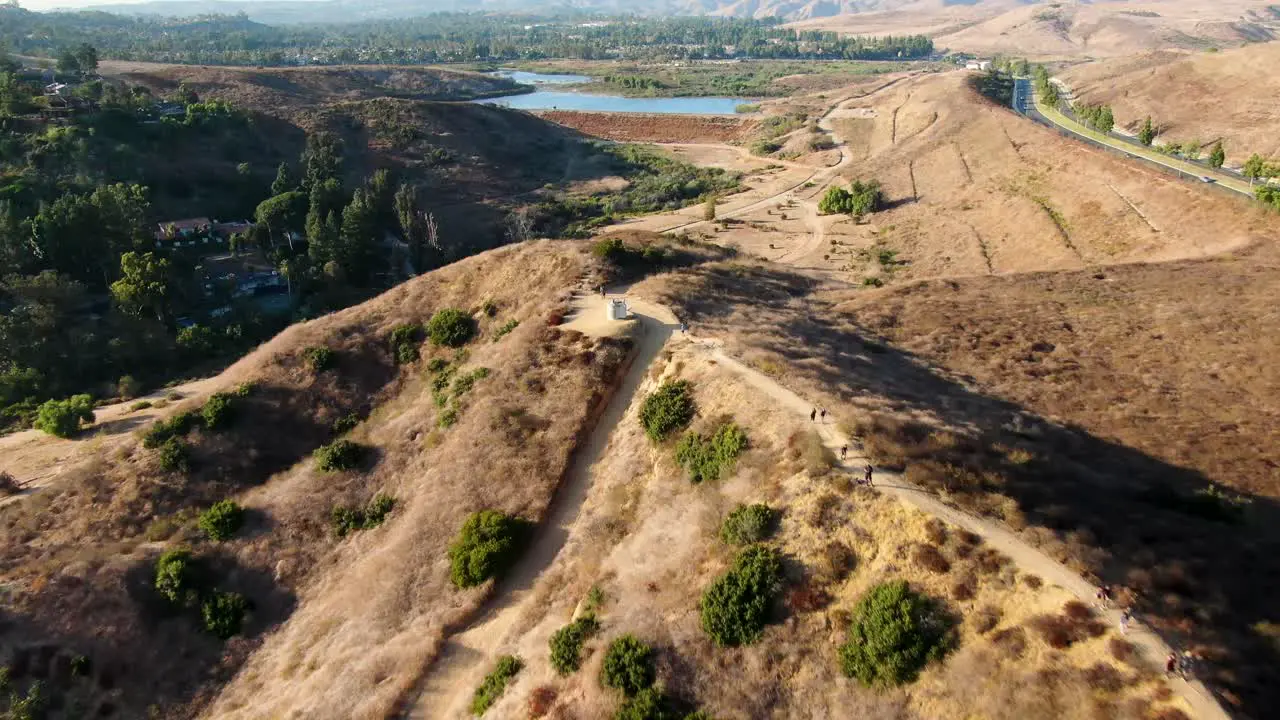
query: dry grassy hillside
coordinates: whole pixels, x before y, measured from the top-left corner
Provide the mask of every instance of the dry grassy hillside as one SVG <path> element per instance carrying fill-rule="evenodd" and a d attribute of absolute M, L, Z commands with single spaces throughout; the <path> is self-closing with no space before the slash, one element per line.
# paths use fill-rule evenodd
<path fill-rule="evenodd" d="M 262 68 L 178 65 L 142 62 L 104 61 L 99 69 L 103 76 L 146 87 L 157 95 L 168 95 L 182 85 L 204 97 L 221 99 L 287 119 L 300 108 L 329 103 L 389 97 L 424 100 L 464 100 L 509 92 L 516 86 L 511 80 L 476 73 L 412 66 L 328 66 L 285 68 Z"/>
<path fill-rule="evenodd" d="M 185 433 L 187 468 L 163 470 L 164 451 L 133 442 L 19 502 L 0 508 L 0 573 L 6 588 L 3 654 L 18 696 L 39 679 L 57 717 L 188 717 L 217 697 L 214 717 L 301 712 L 309 717 L 382 717 L 430 659 L 443 628 L 465 616 L 485 597 L 487 585 L 465 592 L 451 589 L 445 546 L 469 511 L 495 507 L 536 522 L 542 515 L 584 427 L 625 359 L 627 343 L 559 332 L 547 322 L 563 311 L 563 293 L 591 266 L 578 247 L 544 242 L 513 246 L 472 258 L 408 282 L 360 306 L 291 328 L 224 372 L 220 387 L 246 390 L 232 399 L 233 420 L 224 430 L 198 428 Z M 200 613 L 166 606 L 153 587 L 157 555 L 180 546 L 192 549 L 199 572 L 190 582 L 244 595 L 252 605 L 243 633 L 224 643 L 200 629 Z M 478 324 L 478 336 L 459 351 L 422 344 L 420 360 L 398 365 L 388 338 L 396 325 L 422 322 L 442 307 L 462 307 Z M 337 537 L 330 513 L 338 505 L 361 507 L 381 492 L 394 497 L 394 507 L 380 527 Z M 245 526 L 229 540 L 213 542 L 195 525 L 195 512 L 230 497 L 245 507 Z M 343 435 L 366 449 L 355 469 L 321 473 L 311 451 Z M 446 406 L 433 402 L 433 379 L 450 372 L 469 383 L 443 383 Z M 333 351 L 333 367 L 317 370 L 307 348 L 323 346 Z M 179 407 L 201 410 L 202 397 Z M 509 335 L 498 331 L 517 320 Z"/>
<path fill-rule="evenodd" d="M 707 433 L 729 418 L 745 431 L 750 447 L 725 476 L 695 484 L 675 460 L 675 439 L 656 445 L 646 438 L 634 406 L 611 441 L 606 457 L 596 468 L 591 493 L 562 555 L 539 583 L 537 601 L 503 651 L 519 656 L 526 666 L 486 717 L 602 718 L 611 716 L 622 700 L 621 693 L 600 686 L 607 646 L 618 636 L 631 633 L 653 648 L 657 684 L 686 711 L 699 708 L 712 717 L 773 718 L 1042 718 L 1111 718 L 1182 717 L 1158 674 L 1134 660 L 1115 631 L 1088 619 L 1088 609 L 1065 605 L 1069 594 L 1020 572 L 970 534 L 954 530 L 872 489 L 855 487 L 805 419 L 796 416 L 723 367 L 700 345 L 675 343 L 664 362 L 655 364 L 643 393 L 675 379 L 691 382 L 698 413 L 691 430 Z M 958 649 L 903 688 L 867 689 L 842 674 L 837 653 L 857 602 L 879 583 L 901 579 L 938 602 L 958 621 Z M 783 554 L 786 589 L 759 641 L 739 647 L 718 647 L 700 625 L 698 599 L 740 550 L 721 539 L 721 523 L 737 505 L 763 502 L 777 514 L 775 529 L 765 541 Z M 548 661 L 548 639 L 574 617 L 594 613 L 601 627 L 585 644 L 580 671 L 559 675 Z M 1065 612 L 1079 613 L 1082 636 L 1055 649 L 1043 631 Z"/>
<path fill-rule="evenodd" d="M 1229 165 L 1239 166 L 1254 152 L 1270 158 L 1280 156 L 1280 109 L 1274 99 L 1280 95 L 1280 82 L 1274 70 L 1280 63 L 1280 43 L 1269 42 L 1217 53 L 1155 53 L 1075 66 L 1060 74 L 1079 98 L 1088 103 L 1106 103 L 1112 105 L 1118 125 L 1136 128 L 1148 115 L 1161 126 L 1161 142 L 1200 140 L 1206 147 L 1222 139 Z"/>
<path fill-rule="evenodd" d="M 931 281 L 887 290 L 835 290 L 773 265 L 723 265 L 652 281 L 645 291 L 668 299 L 699 334 L 721 338 L 730 351 L 836 412 L 881 466 L 905 468 L 906 477 L 964 508 L 999 519 L 1069 565 L 1132 593 L 1137 611 L 1177 646 L 1195 650 L 1206 660 L 1199 674 L 1245 716 L 1262 716 L 1276 703 L 1274 594 L 1280 587 L 1280 503 L 1275 474 L 1280 380 L 1266 359 L 1273 355 L 1277 257 L 1273 240 L 1215 259 L 1044 274 Z"/>

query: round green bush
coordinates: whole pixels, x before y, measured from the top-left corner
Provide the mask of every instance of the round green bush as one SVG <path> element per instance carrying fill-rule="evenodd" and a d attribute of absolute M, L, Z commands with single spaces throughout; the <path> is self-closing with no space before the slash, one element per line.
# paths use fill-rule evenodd
<path fill-rule="evenodd" d="M 860 599 L 854 610 L 847 641 L 839 650 L 840 667 L 846 676 L 855 678 L 867 687 L 891 687 L 913 681 L 928 663 L 942 658 L 955 644 L 954 620 L 933 600 L 912 590 L 905 581 L 893 581 L 876 586 Z"/>
<path fill-rule="evenodd" d="M 765 540 L 774 532 L 776 521 L 776 513 L 765 504 L 753 504 L 751 505 L 740 505 L 727 516 L 721 527 L 721 537 L 726 544 L 747 545 Z"/>
<path fill-rule="evenodd" d="M 159 595 L 173 604 L 186 604 L 198 591 L 198 573 L 191 551 L 184 549 L 175 549 L 166 552 L 159 557 L 155 567 L 154 586 Z"/>
<path fill-rule="evenodd" d="M 35 428 L 60 438 L 70 438 L 79 431 L 82 423 L 92 423 L 95 418 L 92 398 L 85 393 L 62 400 L 48 400 L 39 406 L 34 424 Z"/>
<path fill-rule="evenodd" d="M 341 439 L 322 446 L 315 451 L 315 455 L 318 469 L 324 472 L 334 472 L 347 470 L 358 466 L 365 453 L 365 447 L 348 440 Z"/>
<path fill-rule="evenodd" d="M 171 437 L 159 446 L 157 455 L 161 469 L 167 472 L 187 472 L 190 468 L 190 457 L 187 445 L 178 437 Z"/>
<path fill-rule="evenodd" d="M 661 442 L 672 432 L 686 426 L 693 418 L 696 410 L 691 394 L 692 386 L 686 381 L 666 382 L 655 391 L 646 397 L 641 406 L 640 419 L 647 435 L 653 442 Z"/>
<path fill-rule="evenodd" d="M 201 617 L 206 631 L 221 639 L 226 640 L 240 633 L 243 623 L 244 616 L 249 609 L 249 603 L 245 597 L 237 593 L 225 592 L 213 592 L 201 603 Z"/>
<path fill-rule="evenodd" d="M 442 345 L 450 347 L 459 347 L 466 344 L 475 333 L 475 322 L 468 314 L 461 310 L 450 308 L 437 311 L 428 322 L 427 331 L 431 342 L 436 345 Z"/>
<path fill-rule="evenodd" d="M 330 348 L 323 346 L 307 347 L 303 352 L 306 363 L 313 372 L 318 373 L 322 372 L 334 366 L 336 362 L 336 353 Z"/>
<path fill-rule="evenodd" d="M 244 510 L 235 502 L 229 499 L 225 499 L 216 503 L 199 515 L 198 522 L 199 527 L 212 539 L 216 541 L 223 541 L 232 538 L 243 524 Z"/>
<path fill-rule="evenodd" d="M 642 690 L 653 685 L 655 677 L 651 647 L 628 633 L 613 640 L 606 653 L 602 669 L 601 681 L 604 686 L 622 690 L 627 697 L 634 696 Z"/>
<path fill-rule="evenodd" d="M 207 400 L 201 410 L 200 414 L 205 427 L 209 430 L 220 430 L 229 425 L 233 419 L 235 411 L 233 399 L 231 395 L 223 393 L 214 393 Z"/>
<path fill-rule="evenodd" d="M 642 690 L 625 701 L 614 714 L 614 720 L 678 720 L 679 714 L 672 710 L 670 700 L 658 689 L 650 687 Z"/>
<path fill-rule="evenodd" d="M 456 587 L 465 588 L 476 586 L 502 573 L 516 558 L 525 535 L 526 526 L 523 520 L 495 511 L 487 510 L 474 513 L 468 517 L 448 552 L 451 568 L 451 578 Z"/>
<path fill-rule="evenodd" d="M 549 641 L 551 663 L 560 675 L 569 675 L 578 670 L 581 663 L 581 649 L 586 639 L 598 631 L 599 625 L 594 616 L 587 613 L 553 633 Z"/>
<path fill-rule="evenodd" d="M 740 553 L 732 567 L 705 591 L 700 601 L 701 623 L 704 630 L 721 646 L 735 646 L 754 643 L 760 637 L 769 618 L 771 608 L 781 589 L 783 575 L 781 557 L 775 549 L 763 546 L 752 546 Z"/>
<path fill-rule="evenodd" d="M 732 468 L 738 456 L 747 447 L 747 439 L 745 434 L 735 423 L 727 422 L 718 427 L 709 440 L 698 433 L 688 432 L 681 439 L 676 448 L 676 459 L 690 474 L 691 480 L 695 483 L 718 479 Z"/>

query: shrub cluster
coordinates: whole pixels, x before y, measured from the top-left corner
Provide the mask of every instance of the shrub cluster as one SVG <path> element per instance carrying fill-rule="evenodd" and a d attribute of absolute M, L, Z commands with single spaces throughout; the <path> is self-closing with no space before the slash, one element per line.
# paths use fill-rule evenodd
<path fill-rule="evenodd" d="M 721 526 L 720 535 L 724 542 L 736 545 L 748 545 L 766 540 L 773 532 L 776 525 L 777 513 L 766 505 L 757 503 L 750 505 L 739 505 L 727 516 Z"/>
<path fill-rule="evenodd" d="M 362 420 L 361 414 L 355 412 L 351 412 L 336 419 L 332 424 L 332 432 L 336 435 L 343 435 L 349 432 L 359 425 Z"/>
<path fill-rule="evenodd" d="M 222 429 L 229 425 L 234 418 L 235 408 L 233 396 L 225 393 L 214 393 L 207 400 L 200 412 L 204 427 L 214 431 Z"/>
<path fill-rule="evenodd" d="M 508 516 L 498 511 L 486 510 L 474 513 L 468 517 L 448 552 L 451 566 L 451 579 L 456 586 L 462 588 L 473 587 L 501 574 L 515 559 L 527 534 L 527 523 L 519 518 Z"/>
<path fill-rule="evenodd" d="M 935 601 L 912 590 L 904 580 L 879 584 L 862 597 L 854 609 L 847 642 L 838 649 L 842 670 L 847 677 L 855 678 L 867 687 L 891 687 L 913 681 L 928 663 L 942 658 L 955 644 L 954 620 Z"/>
<path fill-rule="evenodd" d="M 354 531 L 372 529 L 382 524 L 387 516 L 394 508 L 396 501 L 393 497 L 384 493 L 378 493 L 362 508 L 358 507 L 336 506 L 331 510 L 331 524 L 335 535 L 341 538 Z"/>
<path fill-rule="evenodd" d="M 581 663 L 581 649 L 584 642 L 598 631 L 599 625 L 593 614 L 585 614 L 553 633 L 549 642 L 551 663 L 560 675 L 569 675 L 578 670 Z"/>
<path fill-rule="evenodd" d="M 158 455 L 159 465 L 161 469 L 167 472 L 187 472 L 190 468 L 190 454 L 187 444 L 177 437 L 171 437 L 160 445 Z"/>
<path fill-rule="evenodd" d="M 348 440 L 341 439 L 319 447 L 315 452 L 318 469 L 324 472 L 343 471 L 357 467 L 366 454 L 366 447 Z"/>
<path fill-rule="evenodd" d="M 692 385 L 684 380 L 665 383 L 655 391 L 646 397 L 641 406 L 640 419 L 647 435 L 653 442 L 661 442 L 672 432 L 686 426 L 693 419 L 695 412 L 695 405 L 692 398 Z"/>
<path fill-rule="evenodd" d="M 33 426 L 51 435 L 62 438 L 70 438 L 78 432 L 82 423 L 92 423 L 95 418 L 92 398 L 86 394 L 79 394 L 64 400 L 48 400 L 39 406 Z"/>
<path fill-rule="evenodd" d="M 520 322 L 515 319 L 511 319 L 497 329 L 494 334 L 493 341 L 495 342 L 517 328 Z"/>
<path fill-rule="evenodd" d="M 479 687 L 475 691 L 471 705 L 471 713 L 476 716 L 481 716 L 501 697 L 508 683 L 523 667 L 522 661 L 513 656 L 508 655 L 500 657 L 494 668 L 483 680 Z"/>
<path fill-rule="evenodd" d="M 475 323 L 472 317 L 459 309 L 448 308 L 436 312 L 429 321 L 427 327 L 428 336 L 433 344 L 451 347 L 460 347 L 468 342 L 476 332 Z"/>
<path fill-rule="evenodd" d="M 627 634 L 614 639 L 609 646 L 604 659 L 601 674 L 601 681 L 604 686 L 621 690 L 627 697 L 633 697 L 641 691 L 653 685 L 656 678 L 652 649 L 633 635 Z"/>
<path fill-rule="evenodd" d="M 224 499 L 214 504 L 199 515 L 198 524 L 208 537 L 216 541 L 223 541 L 232 538 L 243 524 L 244 514 L 243 508 L 234 501 L 229 499 Z"/>
<path fill-rule="evenodd" d="M 201 624 L 206 631 L 221 639 L 228 639 L 241 631 L 245 614 L 251 609 L 251 603 L 240 594 L 220 591 L 211 587 L 205 572 L 188 549 L 173 549 L 161 555 L 155 566 L 154 586 L 158 594 L 173 606 L 188 609 L 199 607 Z"/>
<path fill-rule="evenodd" d="M 845 214 L 859 217 L 876 211 L 884 207 L 884 196 L 879 182 L 874 180 L 864 183 L 860 180 L 854 180 L 847 189 L 836 186 L 829 188 L 819 204 L 819 210 L 824 214 Z"/>
<path fill-rule="evenodd" d="M 323 346 L 315 346 L 306 348 L 303 353 L 307 366 L 315 373 L 319 373 L 329 369 L 335 365 L 337 357 L 335 352 L 330 348 Z"/>
<path fill-rule="evenodd" d="M 716 480 L 732 467 L 736 459 L 747 446 L 747 439 L 745 434 L 735 423 L 727 422 L 718 427 L 709 439 L 695 432 L 685 433 L 676 448 L 676 459 L 688 471 L 693 482 L 699 483 L 705 480 Z"/>
<path fill-rule="evenodd" d="M 419 346 L 421 344 L 424 330 L 421 324 L 400 324 L 392 330 L 390 338 L 390 346 L 398 364 L 407 364 L 418 361 L 420 355 Z"/>
<path fill-rule="evenodd" d="M 201 415 L 190 409 L 176 414 L 166 420 L 157 421 L 148 429 L 143 438 L 143 444 L 145 448 L 154 449 L 163 445 L 169 440 L 183 436 L 200 425 L 202 421 Z"/>
<path fill-rule="evenodd" d="M 701 623 L 704 630 L 721 646 L 735 646 L 754 643 L 760 637 L 769 618 L 770 610 L 781 589 L 783 576 L 781 557 L 775 549 L 757 545 L 743 550 L 735 560 L 731 568 L 705 591 L 700 601 Z"/>

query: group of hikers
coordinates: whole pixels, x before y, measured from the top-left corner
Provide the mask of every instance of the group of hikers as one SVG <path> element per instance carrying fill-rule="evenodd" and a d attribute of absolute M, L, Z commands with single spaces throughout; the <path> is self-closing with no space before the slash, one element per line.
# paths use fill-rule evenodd
<path fill-rule="evenodd" d="M 1175 651 L 1169 653 L 1165 662 L 1166 675 L 1170 677 L 1178 676 L 1188 680 L 1193 672 L 1196 656 L 1190 649 L 1179 653 Z M 1096 594 L 1097 604 L 1100 609 L 1110 608 L 1113 598 L 1112 588 L 1108 585 L 1101 585 Z M 1127 634 L 1129 626 L 1133 619 L 1133 610 L 1126 605 L 1122 611 L 1119 623 L 1121 634 Z"/>
<path fill-rule="evenodd" d="M 860 484 L 864 484 L 874 488 L 873 475 L 874 469 L 872 465 L 868 463 L 864 468 L 864 477 Z M 814 408 L 810 414 L 811 422 L 815 422 L 820 418 L 824 424 L 828 411 L 824 408 Z M 841 448 L 840 453 L 840 459 L 842 462 L 847 459 L 848 445 L 844 444 Z"/>

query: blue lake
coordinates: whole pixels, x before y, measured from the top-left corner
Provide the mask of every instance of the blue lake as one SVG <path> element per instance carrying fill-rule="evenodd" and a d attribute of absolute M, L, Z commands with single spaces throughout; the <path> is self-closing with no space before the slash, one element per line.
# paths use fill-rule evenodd
<path fill-rule="evenodd" d="M 628 113 L 690 114 L 734 114 L 738 105 L 751 102 L 747 99 L 724 97 L 635 97 L 546 89 L 541 86 L 549 85 L 578 84 L 591 82 L 592 78 L 576 75 L 554 75 L 508 70 L 495 73 L 538 88 L 535 92 L 483 99 L 476 102 L 524 110 L 548 110 L 552 109 Z"/>

